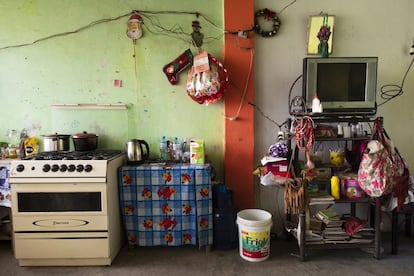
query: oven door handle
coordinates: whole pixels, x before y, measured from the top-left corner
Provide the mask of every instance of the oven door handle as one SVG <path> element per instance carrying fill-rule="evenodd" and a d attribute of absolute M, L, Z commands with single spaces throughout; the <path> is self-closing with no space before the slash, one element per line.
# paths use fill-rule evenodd
<path fill-rule="evenodd" d="M 108 233 L 106 232 L 65 232 L 61 233 L 57 232 L 52 232 L 54 233 L 46 233 L 48 234 L 42 233 L 15 233 L 15 238 L 24 239 L 81 239 L 100 238 L 104 238 L 102 239 L 108 238 Z"/>

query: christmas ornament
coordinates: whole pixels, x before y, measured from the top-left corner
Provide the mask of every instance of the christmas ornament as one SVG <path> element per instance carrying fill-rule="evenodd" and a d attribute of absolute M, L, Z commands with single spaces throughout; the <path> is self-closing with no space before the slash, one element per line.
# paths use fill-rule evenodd
<path fill-rule="evenodd" d="M 192 25 L 193 31 L 191 34 L 192 40 L 195 46 L 197 47 L 201 47 L 203 43 L 203 40 L 204 36 L 200 31 L 201 27 L 199 21 L 192 21 Z"/>
<path fill-rule="evenodd" d="M 223 67 L 222 63 L 215 58 L 208 54 L 209 68 L 207 71 L 199 72 L 195 70 L 195 66 L 192 66 L 191 70 L 189 70 L 187 78 L 187 92 L 191 99 L 195 101 L 200 104 L 207 104 L 216 102 L 221 99 L 222 95 L 226 88 L 228 80 L 228 75 L 227 70 Z"/>
<path fill-rule="evenodd" d="M 163 71 L 166 75 L 169 82 L 173 85 L 177 84 L 178 82 L 178 74 L 191 64 L 192 64 L 193 58 L 193 54 L 192 54 L 190 49 L 188 49 L 185 51 L 179 56 L 171 62 L 166 65 L 163 67 Z"/>
<path fill-rule="evenodd" d="M 134 12 L 130 17 L 128 21 L 127 22 L 127 29 L 126 33 L 129 38 L 133 39 L 134 45 L 136 42 L 136 40 L 142 37 L 142 30 L 141 25 L 143 21 L 142 20 L 141 16 L 136 12 Z"/>
<path fill-rule="evenodd" d="M 264 37 L 270 37 L 276 35 L 280 27 L 281 23 L 275 12 L 266 8 L 264 9 L 258 10 L 255 14 L 255 30 L 257 34 L 259 34 Z M 267 22 L 271 22 L 272 24 L 272 29 L 266 30 L 262 29 L 261 25 L 262 25 Z"/>

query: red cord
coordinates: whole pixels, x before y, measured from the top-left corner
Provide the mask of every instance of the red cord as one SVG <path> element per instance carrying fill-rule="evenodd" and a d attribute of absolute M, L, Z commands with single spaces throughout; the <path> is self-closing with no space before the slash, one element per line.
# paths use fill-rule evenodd
<path fill-rule="evenodd" d="M 310 117 L 306 116 L 305 116 L 297 123 L 295 131 L 296 144 L 299 150 L 304 151 L 308 151 L 312 146 L 314 142 L 314 138 L 313 131 L 314 125 L 313 121 Z"/>

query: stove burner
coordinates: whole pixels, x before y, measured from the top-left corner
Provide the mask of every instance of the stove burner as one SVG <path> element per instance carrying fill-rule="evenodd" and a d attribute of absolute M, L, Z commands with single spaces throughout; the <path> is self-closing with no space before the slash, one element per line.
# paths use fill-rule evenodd
<path fill-rule="evenodd" d="M 59 151 L 41 152 L 33 156 L 24 158 L 23 160 L 109 160 L 113 158 L 122 153 L 120 150 L 96 150 L 92 151 Z"/>

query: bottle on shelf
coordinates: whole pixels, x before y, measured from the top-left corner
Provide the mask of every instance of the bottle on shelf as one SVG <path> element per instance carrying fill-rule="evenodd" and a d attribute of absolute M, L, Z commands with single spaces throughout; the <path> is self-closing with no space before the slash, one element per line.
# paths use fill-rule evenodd
<path fill-rule="evenodd" d="M 340 198 L 340 180 L 338 176 L 332 176 L 331 179 L 331 195 L 335 198 L 333 199 L 339 200 Z"/>
<path fill-rule="evenodd" d="M 173 160 L 176 162 L 181 162 L 182 160 L 183 153 L 182 148 L 182 146 L 178 138 L 179 137 L 175 137 L 173 143 Z"/>
<path fill-rule="evenodd" d="M 167 140 L 165 136 L 163 136 L 161 137 L 160 146 L 160 160 L 163 161 L 167 161 L 168 159 L 168 153 Z"/>
<path fill-rule="evenodd" d="M 338 123 L 337 128 L 337 137 L 342 138 L 344 136 L 343 129 L 342 125 Z"/>
<path fill-rule="evenodd" d="M 316 94 L 315 92 L 314 97 L 312 101 L 312 113 L 321 113 L 322 111 L 322 105 L 317 95 L 317 92 Z"/>

